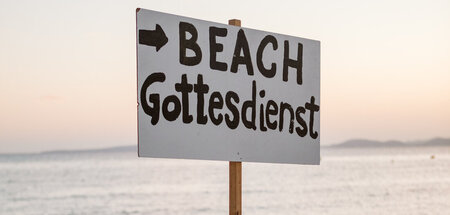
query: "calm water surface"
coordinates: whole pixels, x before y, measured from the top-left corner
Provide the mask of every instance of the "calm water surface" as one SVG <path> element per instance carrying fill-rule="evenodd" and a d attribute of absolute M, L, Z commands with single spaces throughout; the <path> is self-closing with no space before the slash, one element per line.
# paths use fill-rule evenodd
<path fill-rule="evenodd" d="M 100 215 L 151 214 L 190 214 L 195 215 L 228 214 L 228 162 L 137 158 L 136 153 L 122 152 L 120 153 L 77 153 L 22 155 L 0 155 L 0 214 L 17 215 L 48 214 L 52 215 L 73 214 Z M 243 163 L 243 214 L 408 214 L 450 214 L 450 147 L 429 147 L 425 148 L 361 149 L 323 149 L 321 166 L 247 163 Z"/>

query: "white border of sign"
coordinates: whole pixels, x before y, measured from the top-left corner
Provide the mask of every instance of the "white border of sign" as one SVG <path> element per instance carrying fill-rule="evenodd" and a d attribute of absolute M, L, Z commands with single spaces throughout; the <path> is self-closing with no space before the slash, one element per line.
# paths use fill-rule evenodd
<path fill-rule="evenodd" d="M 138 121 L 138 153 L 140 157 L 173 158 L 276 163 L 313 164 L 320 164 L 320 110 L 312 111 L 311 104 L 320 107 L 320 41 L 227 25 L 143 9 L 138 9 L 136 13 L 137 27 L 137 65 Z M 180 54 L 181 40 L 189 40 L 192 36 L 190 30 L 182 37 L 180 33 L 182 26 L 181 22 L 194 26 L 197 36 L 195 42 L 201 50 L 202 56 L 200 63 L 191 66 L 183 64 Z M 211 27 L 226 29 L 226 36 L 214 36 L 216 44 L 223 45 L 222 49 L 215 50 L 216 57 L 215 61 L 225 63 L 228 68 L 224 71 L 211 68 Z M 255 129 L 246 127 L 243 123 L 242 115 L 242 107 L 245 102 L 254 100 L 256 118 Z M 206 123 L 199 123 L 199 95 L 195 91 L 195 85 L 199 86 L 199 75 L 204 85 L 208 85 L 208 93 L 204 93 L 204 115 L 208 117 Z M 253 71 L 250 75 L 248 64 L 237 62 L 246 55 L 245 50 L 235 51 L 240 31 L 244 33 L 248 46 Z M 302 47 L 301 70 L 302 84 L 298 82 L 299 73 L 292 62 L 288 67 L 287 81 L 283 80 L 283 69 L 286 57 L 294 62 L 298 58 L 300 43 Z M 215 119 L 222 117 L 221 123 L 217 124 L 213 123 L 209 111 L 209 101 L 213 92 L 218 92 L 222 98 L 222 108 L 215 108 L 212 113 Z M 187 95 L 189 112 L 185 115 L 184 100 L 181 91 L 177 91 L 175 85 L 182 83 L 183 75 L 192 89 Z M 239 112 L 239 120 L 237 128 L 230 128 L 225 118 L 233 119 L 233 107 L 226 102 L 232 102 Z M 273 62 L 276 66 L 276 74 L 269 78 L 263 75 L 256 59 L 261 59 L 264 68 L 269 69 Z M 257 55 L 261 41 L 269 35 L 275 38 L 277 44 L 267 43 L 263 48 L 262 57 Z M 149 81 L 151 74 L 160 73 L 164 75 L 164 81 L 154 81 L 143 90 L 144 81 Z M 277 105 L 278 113 L 266 117 L 269 99 Z M 294 112 L 292 119 L 289 109 L 283 109 L 284 117 L 281 117 L 281 103 L 289 104 Z M 148 114 L 149 107 L 159 109 L 158 119 L 155 124 L 156 110 L 153 117 Z M 173 108 L 177 106 L 173 96 L 178 100 L 181 110 L 175 119 L 169 118 L 177 115 Z M 185 57 L 194 57 L 197 53 L 188 46 Z M 235 92 L 239 97 L 239 102 L 228 97 L 228 92 Z M 148 98 L 157 94 L 161 100 L 157 103 L 153 103 Z M 251 119 L 253 108 L 247 108 L 245 117 Z M 268 122 L 278 122 L 276 129 L 268 128 Z M 279 130 L 281 118 L 284 118 L 283 129 Z M 235 72 L 230 71 L 234 60 L 236 65 Z M 216 106 L 220 107 L 220 99 L 215 97 Z M 165 113 L 173 112 L 164 116 L 164 103 L 167 99 Z M 147 114 L 143 107 L 143 103 L 147 104 Z M 293 130 L 289 129 L 293 118 Z M 263 132 L 264 125 L 267 130 Z M 191 121 L 188 116 L 193 116 Z"/>

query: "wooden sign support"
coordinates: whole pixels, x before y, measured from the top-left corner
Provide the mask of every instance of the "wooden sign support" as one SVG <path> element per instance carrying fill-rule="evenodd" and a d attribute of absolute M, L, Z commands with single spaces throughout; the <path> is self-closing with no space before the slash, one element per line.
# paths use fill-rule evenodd
<path fill-rule="evenodd" d="M 242 184 L 242 162 L 230 162 L 229 165 L 229 214 L 232 215 L 241 215 L 242 213 L 242 203 L 241 199 L 242 189 L 241 190 Z"/>
<path fill-rule="evenodd" d="M 242 215 L 242 162 L 236 162 L 230 161 L 229 164 L 229 215 Z M 241 27 L 241 20 L 236 19 L 232 19 L 228 21 L 229 26 L 230 25 L 237 26 Z"/>

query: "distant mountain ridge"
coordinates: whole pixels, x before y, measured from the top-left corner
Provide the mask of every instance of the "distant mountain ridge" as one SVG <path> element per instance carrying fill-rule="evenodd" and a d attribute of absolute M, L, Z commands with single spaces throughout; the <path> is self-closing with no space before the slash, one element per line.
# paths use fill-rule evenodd
<path fill-rule="evenodd" d="M 131 145 L 129 146 L 123 146 L 104 148 L 96 149 L 76 150 L 62 150 L 46 151 L 39 153 L 42 154 L 52 154 L 71 153 L 87 153 L 106 152 L 137 152 L 137 145 Z"/>
<path fill-rule="evenodd" d="M 421 141 L 405 142 L 393 140 L 389 141 L 378 141 L 363 139 L 353 139 L 337 144 L 326 146 L 324 147 L 337 148 L 353 148 L 376 147 L 380 148 L 385 147 L 421 147 L 442 146 L 446 146 L 450 147 L 450 139 L 442 138 L 436 138 L 425 141 Z M 120 152 L 137 152 L 137 145 L 129 145 L 127 146 L 122 146 L 106 148 L 95 149 L 77 150 L 64 150 L 44 151 L 39 154 L 51 154 L 74 153 L 97 153 Z"/>
<path fill-rule="evenodd" d="M 443 146 L 449 146 L 450 148 L 450 139 L 442 138 L 434 138 L 434 139 L 423 141 L 419 141 L 405 142 L 393 140 L 389 141 L 378 141 L 363 139 L 355 139 L 349 140 L 339 144 L 332 145 L 329 147 L 336 148 L 347 148 L 360 147 L 358 148 L 365 147 L 420 147 Z"/>

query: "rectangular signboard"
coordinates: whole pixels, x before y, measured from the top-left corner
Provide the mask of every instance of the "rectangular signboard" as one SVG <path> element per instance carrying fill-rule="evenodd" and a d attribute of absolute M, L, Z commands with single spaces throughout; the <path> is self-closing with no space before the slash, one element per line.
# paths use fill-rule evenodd
<path fill-rule="evenodd" d="M 142 9 L 137 9 L 137 82 L 138 116 L 138 140 L 139 156 L 144 157 L 197 159 L 255 162 L 305 164 L 319 164 L 320 160 L 320 41 L 313 40 L 211 22 Z"/>

